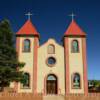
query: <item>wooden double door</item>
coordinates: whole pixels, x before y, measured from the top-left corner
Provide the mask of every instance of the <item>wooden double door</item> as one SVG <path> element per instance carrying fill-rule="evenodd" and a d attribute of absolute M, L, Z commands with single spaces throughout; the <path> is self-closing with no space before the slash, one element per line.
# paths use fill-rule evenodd
<path fill-rule="evenodd" d="M 57 94 L 57 78 L 53 79 L 54 80 L 51 79 L 46 81 L 46 88 L 47 94 Z"/>

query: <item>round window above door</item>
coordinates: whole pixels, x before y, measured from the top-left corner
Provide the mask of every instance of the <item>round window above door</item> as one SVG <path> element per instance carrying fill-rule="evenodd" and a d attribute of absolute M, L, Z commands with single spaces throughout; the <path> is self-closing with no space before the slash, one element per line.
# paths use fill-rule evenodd
<path fill-rule="evenodd" d="M 53 57 L 49 57 L 47 60 L 47 62 L 48 66 L 52 67 L 53 66 L 56 64 L 56 59 Z"/>

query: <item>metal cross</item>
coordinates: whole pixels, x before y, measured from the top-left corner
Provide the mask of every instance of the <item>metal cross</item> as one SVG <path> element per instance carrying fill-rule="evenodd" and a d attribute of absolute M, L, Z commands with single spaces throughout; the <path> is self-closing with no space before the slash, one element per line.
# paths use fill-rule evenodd
<path fill-rule="evenodd" d="M 32 15 L 34 14 L 31 14 L 29 11 L 28 13 L 24 15 L 28 16 L 28 20 L 30 20 Z"/>
<path fill-rule="evenodd" d="M 72 22 L 74 19 L 74 18 L 76 15 L 72 12 L 73 13 L 68 16 L 72 17 Z"/>

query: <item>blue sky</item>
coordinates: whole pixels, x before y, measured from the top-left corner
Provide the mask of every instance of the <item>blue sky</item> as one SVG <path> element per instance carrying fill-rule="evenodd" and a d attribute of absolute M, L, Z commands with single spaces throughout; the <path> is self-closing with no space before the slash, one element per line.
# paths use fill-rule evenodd
<path fill-rule="evenodd" d="M 64 33 L 68 26 L 71 21 L 71 17 L 67 16 L 73 12 L 76 14 L 75 20 L 82 28 L 87 34 L 87 49 L 88 67 L 88 78 L 91 79 L 98 79 L 100 80 L 100 39 L 99 40 L 100 34 L 100 1 L 98 0 L 0 0 L 0 20 L 5 19 L 3 18 L 8 18 L 10 21 L 14 32 L 18 31 L 19 28 L 24 24 L 27 19 L 27 18 L 24 13 L 31 12 L 34 14 L 31 19 L 40 34 L 41 38 L 41 44 L 48 40 L 49 37 L 55 38 L 60 44 Z"/>

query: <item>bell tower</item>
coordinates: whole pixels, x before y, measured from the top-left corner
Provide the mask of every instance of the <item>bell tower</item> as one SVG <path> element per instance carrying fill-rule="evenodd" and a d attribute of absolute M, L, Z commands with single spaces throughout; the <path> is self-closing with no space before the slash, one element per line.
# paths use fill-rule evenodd
<path fill-rule="evenodd" d="M 16 34 L 16 47 L 18 55 L 18 59 L 20 62 L 24 62 L 25 64 L 24 68 L 22 68 L 22 72 L 23 70 L 25 74 L 24 76 L 26 80 L 24 80 L 23 84 L 19 83 L 17 85 L 17 90 L 19 93 L 23 92 L 28 93 L 32 93 L 36 94 L 37 92 L 37 57 L 38 53 L 39 39 L 39 35 L 36 29 L 32 23 L 30 19 L 30 16 L 29 18 L 21 28 Z"/>
<path fill-rule="evenodd" d="M 87 95 L 88 93 L 88 86 L 87 71 L 87 66 L 86 51 L 86 35 L 83 31 L 78 25 L 73 18 L 72 21 L 69 26 L 64 35 L 64 45 L 65 61 L 66 77 L 66 95 L 72 93 L 70 94 L 78 93 Z"/>

